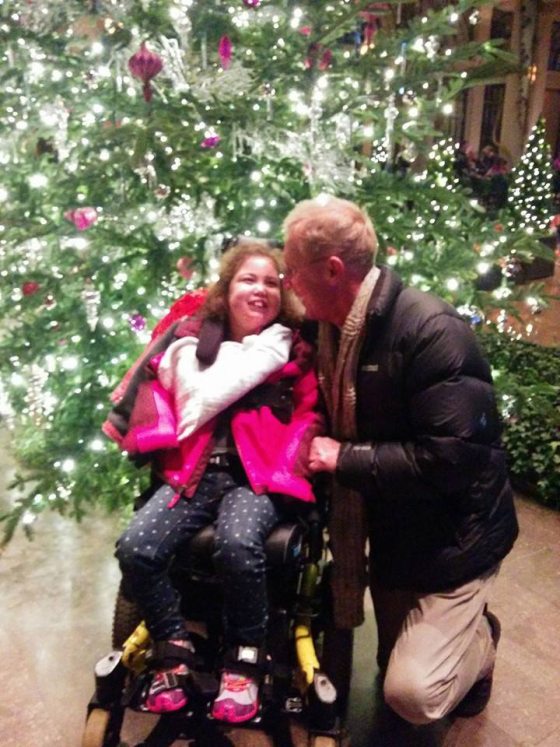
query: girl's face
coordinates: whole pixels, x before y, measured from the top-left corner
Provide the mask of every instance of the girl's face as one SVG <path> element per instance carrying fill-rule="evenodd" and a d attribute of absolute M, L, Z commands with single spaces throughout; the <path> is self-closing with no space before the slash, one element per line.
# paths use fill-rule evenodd
<path fill-rule="evenodd" d="M 233 277 L 230 284 L 228 294 L 229 322 L 231 338 L 236 341 L 241 341 L 245 336 L 259 333 L 268 325 L 276 319 L 280 311 L 281 301 L 281 281 L 274 262 L 266 256 L 254 255 L 244 260 Z"/>

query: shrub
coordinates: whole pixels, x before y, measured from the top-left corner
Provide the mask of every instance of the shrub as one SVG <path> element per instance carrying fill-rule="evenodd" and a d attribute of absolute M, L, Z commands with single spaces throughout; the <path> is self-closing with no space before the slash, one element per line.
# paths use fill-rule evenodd
<path fill-rule="evenodd" d="M 531 495 L 549 507 L 560 509 L 560 349 L 543 347 L 524 341 L 516 340 L 494 331 L 489 333 L 485 332 L 480 335 L 480 340 L 491 364 L 504 423 L 503 440 L 508 453 L 511 477 L 516 488 Z"/>

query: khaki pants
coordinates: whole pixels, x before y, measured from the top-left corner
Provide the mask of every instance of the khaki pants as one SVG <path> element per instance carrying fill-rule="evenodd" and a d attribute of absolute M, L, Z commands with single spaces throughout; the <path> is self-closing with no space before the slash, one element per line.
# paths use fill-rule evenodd
<path fill-rule="evenodd" d="M 372 580 L 371 589 L 378 629 L 379 643 L 378 660 L 382 668 L 387 667 L 384 683 L 384 697 L 387 704 L 401 717 L 414 724 L 426 724 L 441 718 L 451 711 L 462 699 L 476 681 L 487 674 L 493 667 L 495 655 L 489 624 L 483 613 L 493 583 L 500 569 L 498 565 L 483 576 L 455 589 L 439 593 L 423 594 L 407 591 L 383 589 Z"/>

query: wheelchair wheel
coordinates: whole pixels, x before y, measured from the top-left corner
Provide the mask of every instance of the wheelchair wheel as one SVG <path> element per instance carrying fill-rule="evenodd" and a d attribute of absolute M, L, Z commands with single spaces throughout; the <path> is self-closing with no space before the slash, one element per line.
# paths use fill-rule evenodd
<path fill-rule="evenodd" d="M 125 596 L 123 588 L 123 583 L 121 582 L 117 595 L 115 606 L 113 619 L 112 640 L 112 644 L 115 649 L 120 649 L 135 629 L 142 619 L 141 613 L 137 605 Z"/>
<path fill-rule="evenodd" d="M 106 747 L 107 744 L 106 739 L 108 735 L 110 719 L 111 713 L 107 710 L 99 708 L 94 708 L 90 713 L 87 719 L 83 735 L 81 747 Z"/>

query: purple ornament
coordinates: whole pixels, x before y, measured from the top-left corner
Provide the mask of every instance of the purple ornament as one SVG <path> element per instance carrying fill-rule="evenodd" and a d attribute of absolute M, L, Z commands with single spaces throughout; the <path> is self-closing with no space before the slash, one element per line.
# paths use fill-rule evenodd
<path fill-rule="evenodd" d="M 200 147 L 206 149 L 210 149 L 216 147 L 220 143 L 221 139 L 220 135 L 214 134 L 206 137 L 200 142 Z"/>
<path fill-rule="evenodd" d="M 163 65 L 161 57 L 147 48 L 145 43 L 142 43 L 140 50 L 131 57 L 128 62 L 128 66 L 130 71 L 133 76 L 139 78 L 144 83 L 143 88 L 143 96 L 148 103 L 152 97 L 152 90 L 150 84 L 151 79 L 161 72 Z"/>
<path fill-rule="evenodd" d="M 131 329 L 135 332 L 140 332 L 144 330 L 146 326 L 146 321 L 145 317 L 138 313 L 135 313 L 129 317 L 129 324 Z"/>
<path fill-rule="evenodd" d="M 243 4 L 247 7 L 256 8 L 260 5 L 262 0 L 243 0 Z"/>

